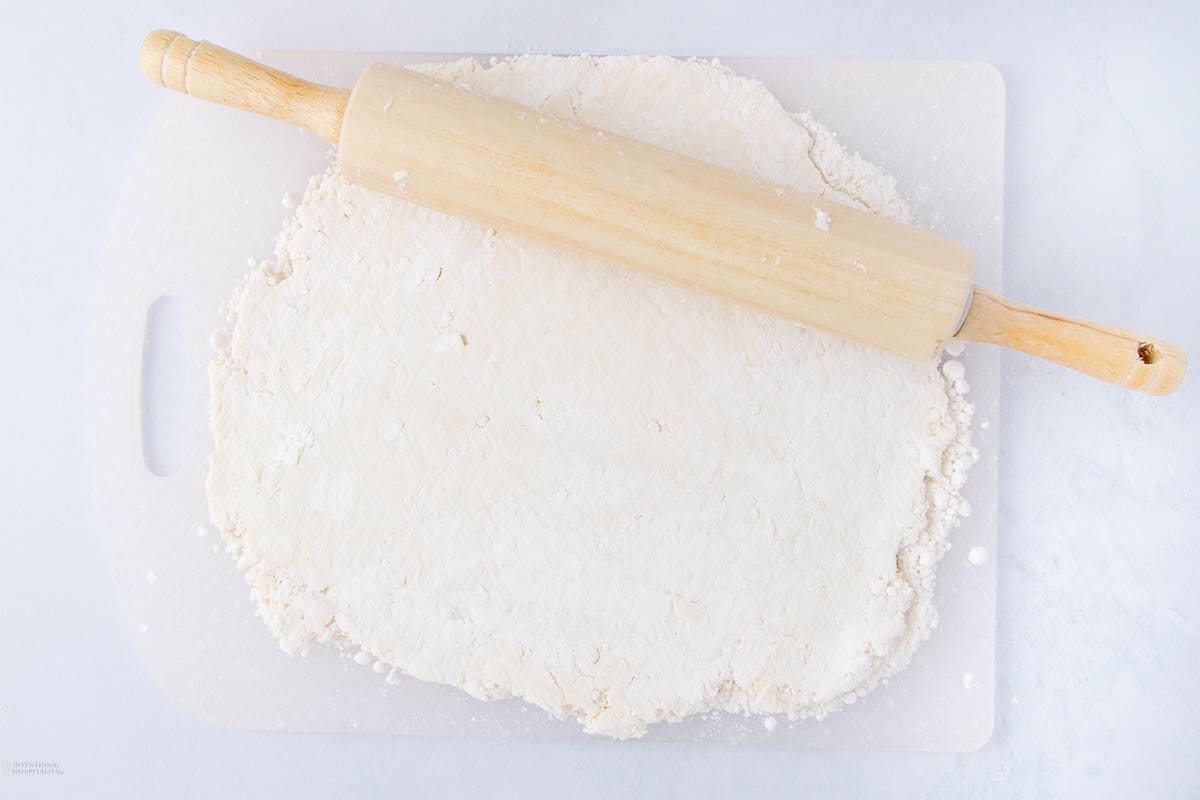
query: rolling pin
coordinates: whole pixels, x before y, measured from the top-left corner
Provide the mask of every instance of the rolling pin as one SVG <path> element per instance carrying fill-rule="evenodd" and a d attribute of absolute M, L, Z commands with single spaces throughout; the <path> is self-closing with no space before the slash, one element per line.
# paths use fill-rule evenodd
<path fill-rule="evenodd" d="M 1171 342 L 1023 306 L 972 284 L 973 259 L 967 247 L 947 238 L 785 187 L 777 186 L 621 136 L 557 118 L 406 69 L 380 64 L 367 68 L 350 91 L 309 83 L 208 43 L 163 30 L 149 33 L 140 50 L 140 69 L 152 82 L 193 96 L 273 117 L 306 128 L 337 146 L 339 169 L 347 180 L 429 207 L 708 292 L 912 359 L 933 359 L 950 338 L 1003 345 L 1137 391 L 1161 395 L 1176 390 L 1186 372 L 1186 355 Z"/>

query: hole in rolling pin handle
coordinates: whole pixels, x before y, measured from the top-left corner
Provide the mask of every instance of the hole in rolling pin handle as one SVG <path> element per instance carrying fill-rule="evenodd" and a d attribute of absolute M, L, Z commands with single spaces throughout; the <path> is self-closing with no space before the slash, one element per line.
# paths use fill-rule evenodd
<path fill-rule="evenodd" d="M 1158 362 L 1161 357 L 1161 352 L 1157 346 L 1152 342 L 1141 342 L 1137 348 L 1137 355 L 1140 361 L 1147 365 L 1152 365 Z"/>

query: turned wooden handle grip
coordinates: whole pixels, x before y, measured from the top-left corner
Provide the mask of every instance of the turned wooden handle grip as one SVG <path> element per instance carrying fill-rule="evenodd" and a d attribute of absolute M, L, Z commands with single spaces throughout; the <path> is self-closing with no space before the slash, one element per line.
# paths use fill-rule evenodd
<path fill-rule="evenodd" d="M 312 83 L 271 68 L 205 41 L 196 41 L 174 31 L 156 30 L 147 35 L 140 48 L 139 59 L 142 73 L 152 82 L 192 96 L 268 116 L 303 127 L 336 145 L 349 92 Z"/>
<path fill-rule="evenodd" d="M 1174 343 L 1122 329 L 1071 318 L 1036 309 L 1006 299 L 976 286 L 970 309 L 957 338 L 1001 345 L 1033 355 L 1114 384 L 1153 395 L 1167 395 L 1180 386 L 1187 369 L 1186 354 Z"/>

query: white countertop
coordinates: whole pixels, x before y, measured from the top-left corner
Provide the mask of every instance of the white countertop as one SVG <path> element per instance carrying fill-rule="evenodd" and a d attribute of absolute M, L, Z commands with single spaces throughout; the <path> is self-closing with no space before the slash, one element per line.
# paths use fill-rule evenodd
<path fill-rule="evenodd" d="M 1002 2 L 970 13 L 962 3 L 796 3 L 712 2 L 530 2 L 515 10 L 482 2 L 336 3 L 323 13 L 272 0 L 249 12 L 233 1 L 197 3 L 186 11 L 155 10 L 143 1 L 116 12 L 89 4 L 24 3 L 10 12 L 0 36 L 0 61 L 7 79 L 0 111 L 10 190 L 0 195 L 0 359 L 8 375 L 0 400 L 0 499 L 7 534 L 0 552 L 0 602 L 9 628 L 0 652 L 0 797 L 181 797 L 370 795 L 389 796 L 793 796 L 805 789 L 846 797 L 1188 797 L 1200 792 L 1200 763 L 1193 754 L 1200 699 L 1192 668 L 1200 657 L 1200 596 L 1194 590 L 1200 533 L 1200 380 L 1195 375 L 1170 399 L 1136 396 L 1019 356 L 1006 357 L 1002 445 L 997 727 L 993 741 L 977 754 L 925 755 L 662 744 L 259 734 L 212 729 L 172 709 L 145 679 L 124 628 L 91 518 L 82 439 L 81 385 L 94 266 L 136 144 L 160 96 L 135 71 L 136 46 L 149 28 L 172 27 L 240 49 L 325 49 L 968 58 L 995 62 L 1009 86 L 1005 293 L 1028 302 L 1170 337 L 1200 358 L 1200 315 L 1188 310 L 1200 295 L 1200 154 L 1200 17 L 1190 3 L 1057 3 L 1053 12 L 1015 12 Z M 58 761 L 63 776 L 5 776 L 4 761 Z"/>

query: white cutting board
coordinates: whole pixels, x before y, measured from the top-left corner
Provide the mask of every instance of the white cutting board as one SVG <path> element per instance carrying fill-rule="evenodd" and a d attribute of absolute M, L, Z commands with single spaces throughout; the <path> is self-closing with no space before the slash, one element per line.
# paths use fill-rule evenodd
<path fill-rule="evenodd" d="M 149 674 L 173 704 L 220 726 L 258 729 L 392 732 L 409 734 L 582 737 L 573 721 L 559 721 L 517 700 L 485 704 L 451 688 L 410 680 L 391 686 L 370 670 L 321 647 L 306 658 L 287 657 L 254 615 L 246 585 L 227 556 L 214 553 L 215 533 L 198 537 L 195 525 L 207 522 L 204 482 L 211 443 L 207 427 L 207 375 L 211 334 L 223 325 L 223 306 L 247 270 L 247 257 L 266 258 L 287 211 L 280 202 L 285 192 L 300 196 L 309 177 L 325 168 L 329 146 L 283 124 L 166 92 L 140 150 L 98 274 L 88 387 L 90 446 L 98 523 L 130 630 Z M 1000 286 L 1004 94 L 1001 76 L 986 64 L 954 62 L 725 59 L 739 73 L 758 77 L 793 111 L 809 109 L 848 145 L 895 175 L 917 210 L 918 221 L 967 242 L 976 254 L 978 283 Z M 977 545 L 995 553 L 999 355 L 993 349 L 975 345 L 965 355 L 976 411 L 975 437 L 982 454 L 967 491 L 975 512 L 953 535 L 954 547 L 939 569 L 940 624 L 908 669 L 865 699 L 822 721 L 786 721 L 769 732 L 758 718 L 721 715 L 651 728 L 650 740 L 705 740 L 809 746 L 959 751 L 979 749 L 991 736 L 994 701 L 995 567 L 969 565 L 966 552 Z M 255 54 L 271 64 L 319 82 L 348 86 L 371 61 L 407 63 L 454 58 L 446 54 L 292 53 Z M 165 454 L 169 476 L 152 475 L 143 458 L 143 419 Z M 174 377 L 177 388 L 154 396 L 142 412 L 142 372 L 157 385 Z M 146 338 L 148 310 L 164 294 L 178 299 L 158 306 L 157 336 Z"/>

